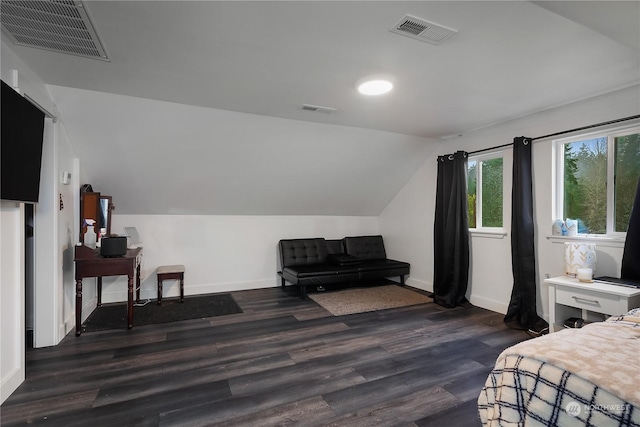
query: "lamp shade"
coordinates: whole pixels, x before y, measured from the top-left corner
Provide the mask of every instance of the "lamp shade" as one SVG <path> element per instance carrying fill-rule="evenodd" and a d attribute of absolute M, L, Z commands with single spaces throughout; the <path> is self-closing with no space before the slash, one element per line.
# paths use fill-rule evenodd
<path fill-rule="evenodd" d="M 578 267 L 579 268 L 591 268 L 593 272 L 595 272 L 596 262 L 596 245 L 593 243 L 581 243 L 565 242 L 565 275 L 576 277 Z"/>

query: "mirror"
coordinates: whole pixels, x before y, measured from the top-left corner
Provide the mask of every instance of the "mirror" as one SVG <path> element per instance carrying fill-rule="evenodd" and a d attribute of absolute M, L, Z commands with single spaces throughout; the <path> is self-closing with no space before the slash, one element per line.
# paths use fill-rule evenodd
<path fill-rule="evenodd" d="M 101 195 L 100 200 L 100 229 L 105 228 L 107 236 L 111 234 L 111 212 L 113 209 L 112 200 L 112 196 L 107 196 Z"/>
<path fill-rule="evenodd" d="M 103 195 L 98 192 L 81 191 L 80 200 L 80 242 L 84 242 L 84 234 L 86 231 L 85 219 L 90 219 L 94 220 L 96 225 L 94 228 L 97 234 L 101 228 L 105 228 L 107 235 L 111 234 L 111 211 L 113 210 L 112 197 Z"/>

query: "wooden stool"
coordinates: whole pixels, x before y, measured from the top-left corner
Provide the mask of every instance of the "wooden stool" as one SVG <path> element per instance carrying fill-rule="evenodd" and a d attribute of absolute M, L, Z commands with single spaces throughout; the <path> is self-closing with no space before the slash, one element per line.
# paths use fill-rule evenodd
<path fill-rule="evenodd" d="M 158 305 L 161 305 L 162 293 L 162 281 L 172 279 L 180 281 L 180 302 L 183 302 L 184 298 L 184 275 L 185 269 L 184 265 L 171 265 L 167 266 L 159 266 L 157 270 L 158 295 L 157 302 Z"/>

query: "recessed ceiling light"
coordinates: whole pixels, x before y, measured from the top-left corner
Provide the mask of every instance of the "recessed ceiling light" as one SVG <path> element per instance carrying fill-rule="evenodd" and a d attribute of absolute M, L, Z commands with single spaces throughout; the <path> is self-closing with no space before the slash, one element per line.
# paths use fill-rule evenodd
<path fill-rule="evenodd" d="M 393 84 L 391 81 L 382 79 L 374 79 L 372 80 L 368 80 L 363 82 L 358 85 L 358 90 L 361 94 L 368 95 L 381 95 L 387 93 L 393 89 Z"/>

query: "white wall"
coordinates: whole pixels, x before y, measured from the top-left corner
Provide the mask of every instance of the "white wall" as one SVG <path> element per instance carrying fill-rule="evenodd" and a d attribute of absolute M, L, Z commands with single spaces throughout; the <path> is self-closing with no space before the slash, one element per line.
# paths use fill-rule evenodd
<path fill-rule="evenodd" d="M 155 271 L 159 265 L 184 264 L 186 268 L 185 279 L 185 295 L 279 286 L 277 244 L 280 239 L 290 238 L 323 237 L 327 239 L 337 239 L 351 235 L 378 234 L 378 217 L 326 216 L 224 216 L 190 215 L 116 215 L 112 217 L 112 233 L 122 233 L 125 226 L 135 226 L 143 242 L 142 287 L 141 298 L 156 298 L 157 290 Z M 103 302 L 126 301 L 126 278 L 103 278 Z M 179 296 L 178 283 L 167 281 L 164 285 L 164 296 Z M 113 202 L 117 207 L 117 195 Z"/>
<path fill-rule="evenodd" d="M 437 171 L 436 162 L 437 156 L 460 150 L 472 151 L 512 142 L 515 136 L 536 137 L 587 125 L 639 114 L 640 110 L 640 85 L 629 88 L 468 133 L 457 139 L 441 144 L 440 148 L 427 159 L 418 171 L 380 215 L 380 232 L 390 244 L 395 257 L 411 262 L 411 275 L 407 284 L 433 291 L 433 230 Z M 505 229 L 509 233 L 502 239 L 473 236 L 471 240 L 471 277 L 467 296 L 473 304 L 505 314 L 509 302 L 512 286 L 510 229 L 511 181 L 512 149 L 504 150 L 505 164 L 504 202 L 506 207 Z M 564 247 L 561 243 L 553 243 L 545 237 L 550 234 L 553 220 L 552 144 L 551 140 L 538 140 L 533 145 L 534 204 L 536 223 L 536 245 L 538 272 L 537 276 L 539 292 L 538 312 L 547 317 L 547 288 L 541 284 L 545 274 L 552 276 L 562 275 Z M 610 246 L 598 245 L 598 254 L 597 274 L 619 276 L 623 245 Z"/>
<path fill-rule="evenodd" d="M 35 272 L 34 347 L 44 347 L 58 344 L 75 325 L 65 321 L 75 310 L 75 289 L 73 251 L 74 242 L 78 240 L 79 225 L 79 195 L 78 162 L 69 143 L 62 120 L 54 123 L 48 118 L 45 125 L 39 201 L 35 208 Z M 89 287 L 84 294 L 84 302 L 91 302 L 95 297 L 95 287 Z M 61 181 L 63 171 L 72 172 L 71 184 L 63 185 Z"/>
<path fill-rule="evenodd" d="M 0 404 L 25 380 L 25 338 L 24 291 L 25 287 L 24 276 L 24 222 L 24 211 L 18 203 L 2 201 L 0 205 L 0 341 Z"/>
<path fill-rule="evenodd" d="M 75 327 L 75 306 L 74 245 L 79 239 L 79 193 L 80 181 L 79 176 L 80 166 L 67 136 L 63 119 L 56 125 L 56 149 L 57 157 L 55 174 L 57 186 L 57 196 L 55 202 L 57 213 L 56 226 L 57 230 L 55 247 L 57 256 L 56 271 L 56 306 L 55 321 L 57 338 L 54 342 L 58 342 Z M 90 313 L 95 306 L 96 288 L 88 285 L 83 291 L 83 298 L 85 317 Z M 70 172 L 72 177 L 70 183 L 66 185 L 61 183 L 62 172 Z M 95 304 L 90 309 L 86 306 L 92 302 Z M 62 208 L 59 204 L 59 196 L 62 200 Z M 69 317 L 74 318 L 73 322 L 68 322 Z M 86 279 L 87 283 L 96 279 Z"/>
<path fill-rule="evenodd" d="M 78 204 L 77 199 L 78 185 L 61 186 L 59 170 L 72 168 L 77 176 L 78 167 L 76 158 L 60 124 L 46 118 L 45 127 L 39 204 L 35 207 L 35 277 L 34 344 L 39 347 L 57 344 L 69 329 L 61 322 L 70 306 L 63 303 L 63 294 L 69 295 L 69 289 L 73 289 L 73 263 L 67 250 L 66 230 L 76 221 L 74 217 Z M 24 335 L 25 331 L 24 270 L 24 211 L 21 204 L 2 202 L 2 268 L 0 274 L 3 296 L 0 302 L 3 324 L 1 328 L 1 396 L 3 400 L 20 384 L 14 380 L 16 371 L 24 377 Z M 13 52 L 6 44 L 1 44 L 1 79 L 11 86 L 17 83 L 21 93 L 26 94 L 49 112 L 56 114 L 56 108 L 44 83 Z M 63 197 L 64 209 L 59 208 L 59 195 Z M 19 357 L 12 357 L 13 351 L 23 351 Z M 15 230 L 15 234 L 5 232 L 10 227 Z"/>
<path fill-rule="evenodd" d="M 57 238 L 56 228 L 57 208 L 57 184 L 54 179 L 56 172 L 56 150 L 55 127 L 50 120 L 45 120 L 43 143 L 39 200 L 34 209 L 35 278 L 34 289 L 34 347 L 41 347 L 54 345 L 58 343 L 56 315 L 60 301 L 57 283 L 57 276 L 59 257 L 55 250 Z"/>

